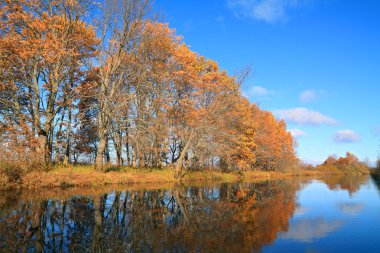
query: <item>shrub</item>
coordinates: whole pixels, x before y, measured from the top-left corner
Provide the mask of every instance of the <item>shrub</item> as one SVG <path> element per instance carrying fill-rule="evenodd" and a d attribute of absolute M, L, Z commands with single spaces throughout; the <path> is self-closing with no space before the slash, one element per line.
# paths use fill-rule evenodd
<path fill-rule="evenodd" d="M 111 166 L 106 168 L 105 168 L 104 172 L 106 173 L 111 172 L 120 172 L 122 170 L 121 167 L 117 166 Z"/>
<path fill-rule="evenodd" d="M 3 174 L 8 178 L 9 182 L 17 182 L 21 181 L 23 173 L 24 173 L 21 167 L 15 165 L 7 162 L 2 161 L 0 165 L 1 174 Z"/>
<path fill-rule="evenodd" d="M 368 167 L 364 163 L 359 161 L 359 160 L 356 156 L 349 152 L 347 152 L 345 157 L 341 157 L 337 159 L 335 157 L 331 156 L 321 165 L 317 166 L 317 169 L 323 171 L 328 174 L 367 174 L 370 172 Z"/>

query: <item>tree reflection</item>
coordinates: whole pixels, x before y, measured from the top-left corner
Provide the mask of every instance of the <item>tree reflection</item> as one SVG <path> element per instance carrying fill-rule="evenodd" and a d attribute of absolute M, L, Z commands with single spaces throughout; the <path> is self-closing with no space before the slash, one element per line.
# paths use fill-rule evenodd
<path fill-rule="evenodd" d="M 12 208 L 3 209 L 0 220 L 0 251 L 45 252 L 182 252 L 246 252 L 259 251 L 261 247 L 274 241 L 278 232 L 288 230 L 288 220 L 295 210 L 295 192 L 300 186 L 299 182 L 293 181 L 271 181 L 255 183 L 234 184 L 224 184 L 213 187 L 185 187 L 177 184 L 170 190 L 144 190 L 114 191 L 90 197 L 78 196 L 69 197 L 64 200 L 53 199 L 43 200 L 21 200 Z"/>
<path fill-rule="evenodd" d="M 380 170 L 378 169 L 377 169 L 371 173 L 371 178 L 372 178 L 375 185 L 376 185 L 377 189 L 379 192 L 380 194 Z"/>
<path fill-rule="evenodd" d="M 349 193 L 351 195 L 359 190 L 361 186 L 367 182 L 369 177 L 368 175 L 365 175 L 361 176 L 338 176 L 324 177 L 320 179 L 328 186 L 330 190 L 337 190 L 335 189 L 347 190 Z"/>

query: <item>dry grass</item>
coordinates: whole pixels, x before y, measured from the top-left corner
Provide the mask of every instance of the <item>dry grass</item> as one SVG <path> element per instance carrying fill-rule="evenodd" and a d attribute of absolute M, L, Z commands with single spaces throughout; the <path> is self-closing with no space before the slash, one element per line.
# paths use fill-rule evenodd
<path fill-rule="evenodd" d="M 0 172 L 0 190 L 6 189 L 21 188 L 33 189 L 45 187 L 51 188 L 60 187 L 97 187 L 111 185 L 140 184 L 144 185 L 157 183 L 162 184 L 172 184 L 178 182 L 174 177 L 174 170 L 168 169 L 139 169 L 127 167 L 110 167 L 106 169 L 107 172 L 103 172 L 95 171 L 92 165 L 77 165 L 73 166 L 56 166 L 50 171 L 34 171 L 24 174 L 19 182 L 15 182 L 8 178 L 6 174 Z M 293 177 L 298 176 L 316 176 L 331 175 L 331 170 L 327 173 L 322 170 L 315 170 L 296 169 L 288 171 L 282 172 L 269 171 L 271 172 L 261 171 L 247 171 L 236 173 L 225 173 L 217 171 L 211 171 L 207 170 L 199 171 L 190 171 L 182 178 L 181 182 L 233 182 L 242 180 L 246 181 L 260 179 L 276 179 Z M 333 174 L 340 175 L 345 174 L 337 171 Z"/>
<path fill-rule="evenodd" d="M 129 184 L 174 183 L 178 181 L 174 178 L 174 170 L 168 169 L 138 169 L 127 167 L 111 167 L 105 170 L 110 172 L 103 172 L 95 171 L 91 165 L 79 165 L 70 167 L 58 166 L 48 172 L 31 172 L 24 175 L 22 179 L 21 186 L 25 188 L 54 187 L 89 186 L 98 186 L 114 184 Z M 234 181 L 238 180 L 237 174 L 224 173 L 213 171 L 195 171 L 187 173 L 182 179 L 183 182 L 206 181 Z"/>

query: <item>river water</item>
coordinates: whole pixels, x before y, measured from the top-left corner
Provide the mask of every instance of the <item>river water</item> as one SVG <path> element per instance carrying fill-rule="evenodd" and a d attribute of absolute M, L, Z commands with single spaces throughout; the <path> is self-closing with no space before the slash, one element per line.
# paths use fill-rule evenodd
<path fill-rule="evenodd" d="M 17 192 L 0 192 L 0 252 L 293 252 L 380 252 L 380 193 L 378 183 L 370 177 L 327 177 L 316 179 L 293 179 L 234 183 L 236 184 L 166 185 L 150 186 L 146 189 L 135 186 L 111 186 L 104 188 L 84 188 L 21 190 Z"/>

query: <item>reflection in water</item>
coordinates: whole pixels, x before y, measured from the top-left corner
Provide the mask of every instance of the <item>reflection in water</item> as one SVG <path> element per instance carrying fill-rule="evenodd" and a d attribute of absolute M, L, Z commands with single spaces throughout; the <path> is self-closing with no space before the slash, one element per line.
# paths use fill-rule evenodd
<path fill-rule="evenodd" d="M 24 252 L 230 252 L 256 252 L 275 241 L 276 237 L 295 240 L 308 241 L 314 238 L 322 238 L 343 225 L 343 221 L 337 219 L 309 218 L 305 217 L 289 227 L 289 220 L 295 213 L 302 214 L 303 209 L 296 201 L 296 192 L 307 185 L 308 181 L 296 180 L 284 180 L 234 184 L 224 184 L 216 186 L 201 187 L 176 185 L 168 190 L 159 189 L 147 190 L 122 190 L 95 192 L 88 190 L 70 192 L 70 189 L 55 193 L 41 191 L 34 194 L 27 192 L 0 195 L 0 252 L 16 250 Z M 329 178 L 323 180 L 332 188 L 346 189 L 352 194 L 367 179 L 355 179 Z M 358 212 L 364 207 L 343 203 L 338 207 L 347 212 Z"/>
<path fill-rule="evenodd" d="M 340 203 L 338 204 L 338 208 L 344 213 L 351 215 L 356 215 L 364 208 L 364 204 L 362 203 L 357 203 L 343 202 L 345 203 Z"/>
<path fill-rule="evenodd" d="M 288 239 L 291 239 L 299 241 L 310 242 L 313 240 L 311 239 L 321 238 L 338 229 L 343 225 L 343 220 L 326 220 L 322 217 L 318 218 L 305 218 L 298 221 L 285 233 L 280 233 L 280 237 Z"/>
<path fill-rule="evenodd" d="M 377 188 L 380 193 L 380 172 L 376 171 L 378 172 L 371 174 L 371 179 L 372 177 L 373 181 L 377 187 Z"/>
<path fill-rule="evenodd" d="M 351 195 L 356 192 L 360 189 L 361 185 L 365 184 L 368 180 L 368 176 L 367 175 L 365 176 L 339 176 L 323 177 L 322 180 L 331 190 L 335 190 L 339 189 L 343 190 L 347 190 L 350 194 Z"/>
<path fill-rule="evenodd" d="M 172 251 L 177 252 L 199 251 L 206 252 L 213 251 L 244 252 L 259 250 L 262 245 L 273 242 L 277 232 L 287 230 L 289 217 L 293 214 L 295 207 L 295 192 L 300 184 L 295 181 L 272 181 L 266 182 L 232 185 L 227 183 L 217 187 L 186 187 L 176 186 L 172 190 L 128 191 L 115 191 L 93 197 L 82 197 L 76 196 L 61 200 L 52 199 L 40 201 L 19 200 L 15 208 L 9 209 L 1 214 L 0 225 L 0 251 L 18 248 L 23 251 L 66 252 L 72 251 L 123 252 L 129 251 L 158 252 Z"/>

